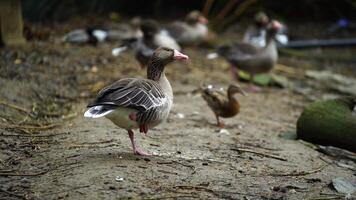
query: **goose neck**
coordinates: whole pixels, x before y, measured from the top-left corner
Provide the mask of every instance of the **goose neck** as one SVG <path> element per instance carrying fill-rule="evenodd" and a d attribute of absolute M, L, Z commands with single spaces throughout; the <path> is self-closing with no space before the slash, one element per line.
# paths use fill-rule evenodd
<path fill-rule="evenodd" d="M 160 60 L 153 57 L 154 58 L 151 58 L 148 64 L 147 71 L 147 78 L 155 81 L 159 81 L 161 78 L 165 77 L 164 74 L 164 69 L 165 63 Z"/>

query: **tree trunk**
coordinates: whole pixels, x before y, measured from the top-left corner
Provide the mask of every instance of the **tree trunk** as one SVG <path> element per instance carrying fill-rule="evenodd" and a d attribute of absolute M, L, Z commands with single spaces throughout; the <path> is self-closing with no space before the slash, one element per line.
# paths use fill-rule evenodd
<path fill-rule="evenodd" d="M 22 17 L 21 4 L 20 0 L 0 0 L 0 18 L 1 38 L 2 42 L 7 46 L 15 46 L 25 44 L 25 40 L 23 36 L 23 22 Z"/>

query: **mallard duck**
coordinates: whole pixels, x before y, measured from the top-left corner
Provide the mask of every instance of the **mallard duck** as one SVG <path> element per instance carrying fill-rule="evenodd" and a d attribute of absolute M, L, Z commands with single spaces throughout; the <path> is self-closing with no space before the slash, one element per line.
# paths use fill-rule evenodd
<path fill-rule="evenodd" d="M 190 45 L 199 43 L 205 39 L 207 37 L 208 33 L 208 29 L 207 25 L 208 21 L 203 15 L 203 14 L 198 11 L 191 11 L 186 17 L 185 21 L 177 21 L 170 24 L 166 28 L 169 33 L 179 44 L 184 45 Z"/>
<path fill-rule="evenodd" d="M 219 117 L 228 118 L 232 117 L 238 114 L 240 110 L 240 105 L 238 101 L 234 95 L 237 93 L 239 93 L 245 96 L 245 92 L 239 86 L 235 84 L 231 84 L 228 88 L 226 94 L 222 88 L 215 88 L 211 85 L 201 87 L 202 95 L 203 99 L 205 100 L 214 113 L 217 121 L 217 125 L 220 127 L 224 127 L 224 123 L 220 121 Z"/>
<path fill-rule="evenodd" d="M 127 130 L 132 146 L 134 154 L 141 155 L 150 155 L 139 148 L 135 142 L 133 129 L 139 128 L 140 132 L 147 134 L 149 128 L 154 127 L 167 119 L 173 102 L 173 94 L 171 86 L 163 71 L 166 65 L 175 60 L 184 60 L 188 59 L 188 56 L 181 53 L 179 51 L 168 48 L 161 47 L 155 50 L 148 64 L 146 79 L 140 78 L 127 78 L 121 79 L 110 85 L 102 89 L 95 100 L 88 105 L 89 109 L 84 114 L 85 117 L 93 118 L 106 117 L 119 127 Z"/>
<path fill-rule="evenodd" d="M 237 79 L 237 69 L 239 69 L 248 72 L 251 76 L 251 81 L 255 74 L 266 73 L 270 71 L 274 66 L 277 62 L 278 56 L 277 48 L 275 42 L 275 36 L 279 28 L 281 27 L 279 21 L 272 21 L 269 25 L 267 30 L 266 39 L 267 43 L 265 47 L 257 47 L 251 44 L 242 42 L 238 43 L 234 43 L 232 46 L 226 45 L 219 47 L 217 51 L 218 54 L 226 59 L 231 65 L 230 69 L 234 78 Z"/>

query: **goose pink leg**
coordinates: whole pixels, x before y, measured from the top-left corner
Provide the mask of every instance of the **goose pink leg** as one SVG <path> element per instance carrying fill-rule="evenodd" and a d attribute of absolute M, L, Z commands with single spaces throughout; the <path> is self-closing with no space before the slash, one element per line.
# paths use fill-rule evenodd
<path fill-rule="evenodd" d="M 237 68 L 233 65 L 230 65 L 230 72 L 232 76 L 233 80 L 234 80 L 238 81 L 239 79 L 238 72 Z"/>
<path fill-rule="evenodd" d="M 140 149 L 136 144 L 134 140 L 134 132 L 132 130 L 128 130 L 129 137 L 131 141 L 132 146 L 134 154 L 136 155 L 147 156 L 151 156 L 152 154 L 146 152 Z"/>
<path fill-rule="evenodd" d="M 254 74 L 251 74 L 251 77 L 249 81 L 249 86 L 247 90 L 248 92 L 253 93 L 258 93 L 262 91 L 261 87 L 257 86 L 256 87 L 253 83 Z"/>

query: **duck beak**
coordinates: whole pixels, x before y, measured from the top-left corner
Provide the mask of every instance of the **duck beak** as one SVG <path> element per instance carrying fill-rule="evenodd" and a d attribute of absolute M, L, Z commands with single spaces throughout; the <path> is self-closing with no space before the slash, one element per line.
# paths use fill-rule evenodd
<path fill-rule="evenodd" d="M 247 96 L 247 93 L 239 86 L 237 86 L 237 89 L 239 90 L 237 90 L 241 95 L 246 96 Z"/>
<path fill-rule="evenodd" d="M 247 96 L 246 92 L 241 89 L 240 92 L 241 95 L 246 96 Z"/>
<path fill-rule="evenodd" d="M 198 21 L 203 24 L 207 24 L 209 22 L 208 19 L 202 16 L 200 17 L 199 17 Z"/>
<path fill-rule="evenodd" d="M 186 60 L 190 58 L 186 55 L 176 50 L 174 50 L 174 52 L 173 59 L 178 60 Z"/>

